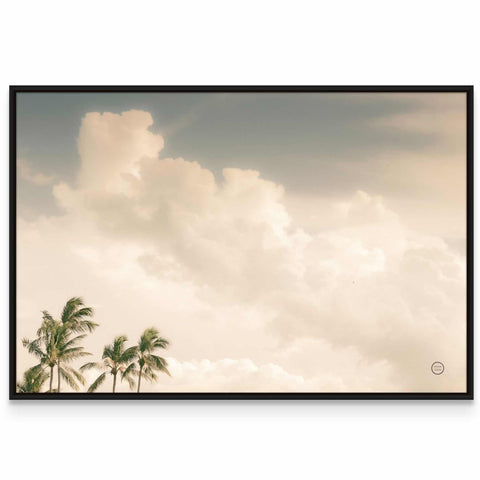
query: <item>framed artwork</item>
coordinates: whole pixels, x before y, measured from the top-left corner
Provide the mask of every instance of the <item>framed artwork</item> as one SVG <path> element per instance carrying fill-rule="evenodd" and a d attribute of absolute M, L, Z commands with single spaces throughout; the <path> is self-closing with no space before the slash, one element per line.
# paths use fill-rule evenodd
<path fill-rule="evenodd" d="M 473 86 L 444 86 L 14 86 L 10 88 L 10 399 L 473 399 Z"/>

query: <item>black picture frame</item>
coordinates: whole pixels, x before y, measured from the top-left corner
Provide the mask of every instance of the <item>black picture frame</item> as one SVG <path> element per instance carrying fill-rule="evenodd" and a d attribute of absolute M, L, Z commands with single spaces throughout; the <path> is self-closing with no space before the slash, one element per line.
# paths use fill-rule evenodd
<path fill-rule="evenodd" d="M 474 292 L 473 288 L 474 282 L 474 179 L 473 86 L 452 86 L 447 86 L 10 86 L 10 103 L 9 122 L 10 126 L 9 175 L 9 250 L 10 257 L 9 270 L 10 299 L 9 320 L 9 399 L 14 400 L 66 400 L 70 399 L 99 400 L 125 399 L 152 400 L 225 400 L 229 399 L 248 400 L 380 400 L 468 400 L 474 399 Z M 319 392 L 303 393 L 228 392 L 196 393 L 66 393 L 24 393 L 20 394 L 16 392 L 16 340 L 16 224 L 17 206 L 16 95 L 23 92 L 62 93 L 98 93 L 114 92 L 118 93 L 175 92 L 309 92 L 343 93 L 364 92 L 374 93 L 383 92 L 395 93 L 400 92 L 457 92 L 466 93 L 467 111 L 466 145 L 467 159 L 467 273 L 466 364 L 466 391 L 461 393 L 439 393 L 435 392 L 389 393 L 374 392 L 324 393 Z"/>

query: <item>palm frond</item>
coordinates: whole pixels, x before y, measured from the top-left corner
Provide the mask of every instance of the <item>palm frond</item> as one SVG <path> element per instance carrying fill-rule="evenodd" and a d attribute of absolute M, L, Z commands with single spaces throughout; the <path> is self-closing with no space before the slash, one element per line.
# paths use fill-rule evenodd
<path fill-rule="evenodd" d="M 99 324 L 90 320 L 76 320 L 74 319 L 70 321 L 65 324 L 69 325 L 70 330 L 76 333 L 84 332 L 88 332 L 89 333 L 93 332 L 95 328 L 99 326 Z"/>
<path fill-rule="evenodd" d="M 80 372 L 73 368 L 68 366 L 64 366 L 63 368 L 71 374 L 80 384 L 84 385 L 85 383 L 85 379 L 83 375 Z"/>
<path fill-rule="evenodd" d="M 112 349 L 113 351 L 114 356 L 119 356 L 123 350 L 123 346 L 128 340 L 127 336 L 123 335 L 121 335 L 114 338 L 113 347 Z"/>
<path fill-rule="evenodd" d="M 135 363 L 131 363 L 123 370 L 122 375 L 122 379 L 127 377 L 130 375 L 136 375 L 137 373 L 136 367 Z"/>
<path fill-rule="evenodd" d="M 122 373 L 121 380 L 126 380 L 128 383 L 130 388 L 133 389 L 135 388 L 135 383 L 134 376 L 138 374 L 135 363 L 130 363 L 125 369 Z"/>
<path fill-rule="evenodd" d="M 88 362 L 80 367 L 80 371 L 83 371 L 88 370 L 94 368 L 101 369 L 105 366 L 104 365 L 103 363 L 93 362 Z"/>
<path fill-rule="evenodd" d="M 31 341 L 26 338 L 25 337 L 22 341 L 23 346 L 26 348 L 28 352 L 34 355 L 38 358 L 41 359 L 46 356 L 46 354 L 41 348 L 39 344 L 39 339 L 38 339 Z"/>
<path fill-rule="evenodd" d="M 22 382 L 17 382 L 16 386 L 19 393 L 39 393 L 47 379 L 49 378 L 49 374 L 44 370 L 42 365 L 40 364 L 30 368 L 24 372 Z"/>
<path fill-rule="evenodd" d="M 158 337 L 153 344 L 153 347 L 156 348 L 167 349 L 170 344 L 169 340 L 166 339 L 162 337 Z"/>
<path fill-rule="evenodd" d="M 86 334 L 82 334 L 72 338 L 66 338 L 66 343 L 64 343 L 63 348 L 68 348 L 73 346 L 83 339 L 87 336 Z"/>
<path fill-rule="evenodd" d="M 61 352 L 61 356 L 58 357 L 64 362 L 69 362 L 73 360 L 75 360 L 82 357 L 89 356 L 91 355 L 91 353 L 83 351 L 83 347 L 74 347 L 76 348 L 69 349 Z"/>
<path fill-rule="evenodd" d="M 114 354 L 113 347 L 112 345 L 106 345 L 104 348 L 102 356 L 103 359 L 108 358 L 113 358 Z"/>
<path fill-rule="evenodd" d="M 88 392 L 95 392 L 100 385 L 105 381 L 106 375 L 108 373 L 104 372 L 92 383 L 88 389 Z"/>
<path fill-rule="evenodd" d="M 67 301 L 63 309 L 61 317 L 61 322 L 68 325 L 71 331 L 78 333 L 81 332 L 91 332 L 99 325 L 88 318 L 93 316 L 94 312 L 93 308 L 84 306 L 83 298 L 79 297 L 73 297 Z"/>
<path fill-rule="evenodd" d="M 65 380 L 68 385 L 76 391 L 78 391 L 79 387 L 75 380 L 75 379 L 72 373 L 65 368 L 64 367 L 60 367 L 59 369 L 61 377 L 61 378 Z"/>
<path fill-rule="evenodd" d="M 84 305 L 83 300 L 81 297 L 71 297 L 66 303 L 62 311 L 61 317 L 62 323 L 65 323 L 69 321 L 72 315 L 78 308 L 78 307 L 82 307 Z"/>
<path fill-rule="evenodd" d="M 122 352 L 119 358 L 119 362 L 123 363 L 127 363 L 134 359 L 135 358 L 137 354 L 138 348 L 137 346 L 132 346 Z"/>
<path fill-rule="evenodd" d="M 145 357 L 148 364 L 153 368 L 157 370 L 163 371 L 169 375 L 167 367 L 168 367 L 168 363 L 164 358 L 150 354 L 151 355 L 149 355 Z"/>
<path fill-rule="evenodd" d="M 144 378 L 150 382 L 153 382 L 157 380 L 158 378 L 152 368 L 148 367 L 147 367 L 143 370 L 142 371 L 142 378 Z"/>

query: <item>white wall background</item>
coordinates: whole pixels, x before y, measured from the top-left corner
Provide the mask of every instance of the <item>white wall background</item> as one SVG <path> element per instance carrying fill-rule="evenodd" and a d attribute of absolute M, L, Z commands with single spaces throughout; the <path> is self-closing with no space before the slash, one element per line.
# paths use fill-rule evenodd
<path fill-rule="evenodd" d="M 3 4 L 0 23 L 1 55 L 0 122 L 2 190 L 1 224 L 2 270 L 0 334 L 4 351 L 0 385 L 0 475 L 5 478 L 93 478 L 234 479 L 238 478 L 417 479 L 474 478 L 480 469 L 478 455 L 480 431 L 480 408 L 477 402 L 146 402 L 89 402 L 15 403 L 7 401 L 8 329 L 7 219 L 8 213 L 8 84 L 432 84 L 478 84 L 480 77 L 478 57 L 478 13 L 475 1 L 461 0 L 454 2 L 407 0 L 402 2 L 366 1 L 219 1 L 91 1 L 19 1 Z"/>

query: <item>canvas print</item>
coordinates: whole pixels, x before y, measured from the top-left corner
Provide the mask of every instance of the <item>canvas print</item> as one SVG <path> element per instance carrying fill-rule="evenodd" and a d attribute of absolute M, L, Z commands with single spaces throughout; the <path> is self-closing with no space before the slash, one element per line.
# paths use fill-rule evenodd
<path fill-rule="evenodd" d="M 17 91 L 15 97 L 15 241 L 14 396 L 96 395 L 241 394 L 353 394 L 466 394 L 468 377 L 467 244 L 467 91 L 334 92 L 326 91 L 59 91 Z"/>

